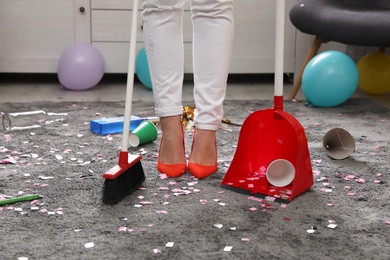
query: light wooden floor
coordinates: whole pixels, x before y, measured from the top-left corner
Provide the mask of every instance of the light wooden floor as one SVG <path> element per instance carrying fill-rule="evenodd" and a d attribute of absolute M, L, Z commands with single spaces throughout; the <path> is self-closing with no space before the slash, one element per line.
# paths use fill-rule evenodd
<path fill-rule="evenodd" d="M 60 85 L 56 75 L 52 74 L 0 74 L 0 102 L 22 102 L 45 101 L 61 102 L 62 101 L 123 101 L 126 90 L 126 75 L 106 75 L 98 85 L 86 91 L 74 91 L 63 89 Z M 226 100 L 272 100 L 274 95 L 273 88 L 273 75 L 231 75 L 229 78 Z M 136 82 L 134 86 L 133 100 L 153 101 L 153 92 L 149 89 L 138 82 Z M 390 94 L 378 96 L 370 96 L 363 92 L 358 88 L 353 97 L 365 97 L 373 99 L 390 108 Z M 193 85 L 191 76 L 186 76 L 183 88 L 183 101 L 193 101 Z M 287 99 L 292 87 L 290 80 L 286 76 L 284 88 L 284 95 Z M 305 100 L 301 90 L 295 99 Z"/>

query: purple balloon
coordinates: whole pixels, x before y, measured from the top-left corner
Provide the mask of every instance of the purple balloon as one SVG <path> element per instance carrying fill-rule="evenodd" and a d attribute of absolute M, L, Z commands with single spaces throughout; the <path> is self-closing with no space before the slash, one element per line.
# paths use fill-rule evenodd
<path fill-rule="evenodd" d="M 68 89 L 75 90 L 85 90 L 91 88 L 100 82 L 104 74 L 105 64 L 104 59 L 101 53 L 97 48 L 90 44 L 74 44 L 66 49 L 61 55 L 58 65 L 57 75 L 62 86 Z"/>

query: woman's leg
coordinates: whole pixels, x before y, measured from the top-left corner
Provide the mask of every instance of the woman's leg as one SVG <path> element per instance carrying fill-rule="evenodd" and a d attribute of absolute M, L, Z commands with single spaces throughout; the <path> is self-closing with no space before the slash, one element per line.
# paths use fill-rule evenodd
<path fill-rule="evenodd" d="M 191 0 L 192 21 L 194 30 L 193 45 L 194 91 L 196 110 L 195 118 L 196 134 L 194 141 L 190 162 L 205 165 L 211 165 L 215 163 L 217 159 L 215 136 L 216 131 L 220 125 L 223 114 L 223 103 L 225 96 L 230 65 L 234 31 L 233 10 L 233 0 Z"/>
<path fill-rule="evenodd" d="M 152 82 L 156 116 L 160 117 L 161 126 L 163 134 L 163 138 L 160 149 L 160 161 L 164 164 L 181 164 L 186 162 L 185 153 L 183 145 L 183 135 L 181 126 L 182 104 L 182 89 L 184 69 L 183 26 L 182 28 L 183 11 L 185 0 L 145 0 L 142 13 L 144 33 L 144 40 L 149 64 L 149 68 Z"/>

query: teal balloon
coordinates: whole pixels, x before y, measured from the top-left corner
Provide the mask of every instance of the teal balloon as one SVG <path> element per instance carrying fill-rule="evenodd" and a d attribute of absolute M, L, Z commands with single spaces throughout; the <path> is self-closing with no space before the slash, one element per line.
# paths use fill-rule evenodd
<path fill-rule="evenodd" d="M 149 70 L 149 66 L 147 58 L 147 56 L 145 48 L 142 48 L 139 52 L 136 57 L 135 72 L 137 77 L 143 85 L 149 88 L 150 89 L 152 89 L 152 83 Z"/>
<path fill-rule="evenodd" d="M 338 51 L 325 51 L 315 56 L 307 65 L 304 70 L 302 77 L 302 87 L 303 93 L 308 102 L 315 106 L 322 107 L 332 107 L 340 105 L 349 99 L 354 93 L 358 87 L 359 75 L 357 67 L 354 61 L 347 55 Z"/>

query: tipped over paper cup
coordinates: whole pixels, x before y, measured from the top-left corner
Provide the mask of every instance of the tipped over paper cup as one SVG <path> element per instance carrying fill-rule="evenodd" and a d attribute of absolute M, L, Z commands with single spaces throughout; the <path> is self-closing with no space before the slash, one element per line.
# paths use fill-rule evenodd
<path fill-rule="evenodd" d="M 129 142 L 130 146 L 135 147 L 139 146 L 140 145 L 151 142 L 157 139 L 158 134 L 157 129 L 157 128 L 154 123 L 148 120 L 145 120 L 140 123 L 129 135 Z"/>
<path fill-rule="evenodd" d="M 355 142 L 352 136 L 349 132 L 344 129 L 340 128 L 334 128 L 326 133 L 323 139 L 323 147 L 329 156 L 334 159 L 344 159 L 350 156 L 355 150 Z"/>
<path fill-rule="evenodd" d="M 267 169 L 266 174 L 267 179 L 270 184 L 276 187 L 284 187 L 290 184 L 293 180 L 295 176 L 295 168 L 293 164 L 289 161 L 284 159 L 276 159 L 270 163 Z"/>

